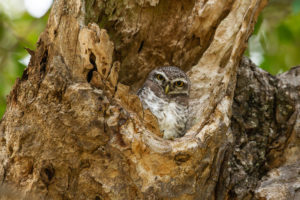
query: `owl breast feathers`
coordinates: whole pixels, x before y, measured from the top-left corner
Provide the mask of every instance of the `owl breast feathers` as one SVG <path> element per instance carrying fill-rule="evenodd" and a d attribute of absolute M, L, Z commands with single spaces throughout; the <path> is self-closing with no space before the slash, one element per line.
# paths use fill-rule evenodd
<path fill-rule="evenodd" d="M 185 135 L 187 121 L 188 121 L 189 92 L 190 88 L 190 82 L 188 77 L 182 70 L 177 67 L 171 66 L 163 67 L 157 68 L 150 72 L 143 86 L 138 90 L 138 95 L 142 103 L 144 109 L 149 109 L 157 118 L 160 130 L 162 132 L 165 139 L 171 139 Z"/>

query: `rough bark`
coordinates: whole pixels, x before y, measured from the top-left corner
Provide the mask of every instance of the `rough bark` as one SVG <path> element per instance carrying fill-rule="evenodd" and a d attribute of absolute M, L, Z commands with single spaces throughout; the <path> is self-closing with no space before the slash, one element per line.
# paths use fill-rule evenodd
<path fill-rule="evenodd" d="M 300 134 L 299 123 L 300 117 L 299 113 L 300 97 L 299 93 L 300 85 L 300 67 L 296 67 L 287 72 L 275 77 L 258 68 L 248 59 L 244 58 L 241 62 L 238 72 L 236 88 L 232 107 L 233 111 L 231 121 L 231 127 L 234 139 L 227 150 L 225 158 L 222 165 L 222 169 L 217 189 L 219 199 L 226 199 L 223 194 L 229 195 L 228 199 L 266 199 L 270 200 L 281 199 L 297 199 L 297 194 L 299 198 L 299 189 L 300 179 L 299 172 Z"/>
<path fill-rule="evenodd" d="M 0 155 L 0 177 L 5 187 L 15 186 L 28 196 L 32 195 L 38 199 L 232 199 L 267 198 L 273 187 L 271 179 L 284 179 L 282 175 L 261 179 L 269 170 L 276 168 L 282 174 L 290 169 L 298 170 L 296 163 L 299 143 L 299 100 L 297 74 L 298 68 L 278 77 L 273 77 L 255 68 L 244 60 L 237 75 L 238 66 L 258 15 L 265 4 L 265 0 L 231 1 L 202 0 L 174 1 L 161 0 L 93 1 L 75 0 L 66 1 L 56 0 L 53 6 L 45 32 L 40 37 L 37 48 L 21 79 L 17 81 L 8 99 L 8 106 L 0 125 L 1 148 Z M 184 137 L 173 140 L 163 140 L 157 128 L 157 121 L 149 111 L 144 111 L 135 93 L 149 71 L 160 65 L 176 65 L 187 71 L 192 82 L 190 128 Z M 291 195 L 296 195 L 295 180 L 283 182 Z"/>

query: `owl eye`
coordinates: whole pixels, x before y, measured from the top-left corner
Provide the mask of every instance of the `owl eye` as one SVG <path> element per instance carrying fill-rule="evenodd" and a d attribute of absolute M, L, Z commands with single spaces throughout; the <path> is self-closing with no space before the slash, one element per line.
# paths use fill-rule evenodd
<path fill-rule="evenodd" d="M 175 84 L 175 86 L 179 87 L 183 87 L 184 83 L 183 81 L 176 81 Z"/>
<path fill-rule="evenodd" d="M 161 74 L 157 74 L 156 77 L 158 80 L 163 81 L 165 80 L 163 76 Z"/>

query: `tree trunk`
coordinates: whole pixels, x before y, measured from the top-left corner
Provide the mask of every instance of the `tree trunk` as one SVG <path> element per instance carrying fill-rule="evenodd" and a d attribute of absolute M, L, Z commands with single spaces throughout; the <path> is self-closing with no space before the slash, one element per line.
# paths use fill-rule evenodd
<path fill-rule="evenodd" d="M 275 191 L 284 199 L 299 196 L 299 179 L 295 179 L 299 172 L 297 161 L 299 157 L 299 67 L 279 76 L 274 77 L 258 69 L 246 58 L 239 64 L 258 15 L 265 4 L 266 0 L 253 0 L 243 1 L 235 0 L 221 1 L 211 0 L 183 1 L 151 0 L 102 1 L 98 0 L 56 0 L 53 6 L 46 29 L 39 39 L 37 49 L 33 54 L 29 65 L 15 85 L 8 99 L 7 109 L 0 125 L 1 148 L 0 155 L 0 177 L 3 186 L 0 191 L 7 196 L 27 197 L 41 199 L 219 199 L 271 199 Z M 177 65 L 188 73 L 192 83 L 190 107 L 190 128 L 184 137 L 166 141 L 160 137 L 156 119 L 149 111 L 143 109 L 135 93 L 151 70 L 160 65 Z M 268 178 L 261 178 L 269 172 Z"/>

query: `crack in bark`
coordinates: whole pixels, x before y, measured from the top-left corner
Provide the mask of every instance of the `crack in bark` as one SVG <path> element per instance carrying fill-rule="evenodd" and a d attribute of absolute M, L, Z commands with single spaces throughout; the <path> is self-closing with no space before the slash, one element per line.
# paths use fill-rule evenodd
<path fill-rule="evenodd" d="M 93 65 L 93 69 L 90 70 L 87 75 L 87 80 L 90 84 L 90 80 L 91 81 L 93 76 L 93 72 L 95 71 L 97 72 L 96 57 L 93 53 L 92 51 L 90 54 L 89 60 L 92 65 Z M 103 74 L 105 74 L 104 72 Z"/>

